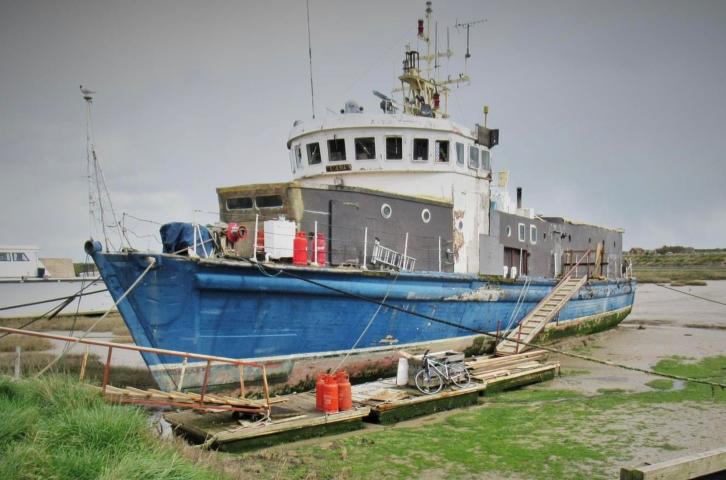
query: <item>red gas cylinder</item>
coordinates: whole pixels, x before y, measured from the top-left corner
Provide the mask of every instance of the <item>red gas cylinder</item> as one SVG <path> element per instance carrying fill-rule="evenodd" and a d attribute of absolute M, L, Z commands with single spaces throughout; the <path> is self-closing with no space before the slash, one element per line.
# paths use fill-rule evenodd
<path fill-rule="evenodd" d="M 293 249 L 293 265 L 307 265 L 307 234 L 304 232 L 297 232 L 294 240 Z"/>
<path fill-rule="evenodd" d="M 325 383 L 325 378 L 328 374 L 321 374 L 317 376 L 316 387 L 316 409 L 323 412 L 323 387 Z"/>
<path fill-rule="evenodd" d="M 347 372 L 343 371 L 339 371 L 335 376 L 338 387 L 338 406 L 340 411 L 345 411 L 352 408 L 352 389 Z"/>
<path fill-rule="evenodd" d="M 264 237 L 264 230 L 260 228 L 257 232 L 257 252 L 254 253 L 264 253 L 265 246 Z"/>
<path fill-rule="evenodd" d="M 324 385 L 322 386 L 323 392 L 323 411 L 326 413 L 334 413 L 338 412 L 338 385 L 334 376 L 330 375 L 326 375 Z"/>
<path fill-rule="evenodd" d="M 327 241 L 324 233 L 318 233 L 315 241 L 317 246 L 316 253 L 317 257 L 315 260 L 317 264 L 321 266 L 325 266 L 327 262 Z"/>

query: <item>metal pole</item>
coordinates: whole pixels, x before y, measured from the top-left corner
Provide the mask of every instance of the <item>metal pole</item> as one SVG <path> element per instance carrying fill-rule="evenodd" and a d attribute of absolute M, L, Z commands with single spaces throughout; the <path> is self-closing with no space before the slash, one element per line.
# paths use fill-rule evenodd
<path fill-rule="evenodd" d="M 258 240 L 258 220 L 259 214 L 255 214 L 255 219 L 254 240 L 252 257 L 255 261 L 257 260 Z"/>
<path fill-rule="evenodd" d="M 402 270 L 406 270 L 407 260 L 407 248 L 409 233 L 407 232 L 406 231 L 404 248 L 403 261 Z"/>
<path fill-rule="evenodd" d="M 204 403 L 204 398 L 207 391 L 209 376 L 211 364 L 211 360 L 207 360 L 205 371 L 204 379 L 201 391 L 199 403 Z"/>
<path fill-rule="evenodd" d="M 316 220 L 314 223 L 314 236 L 313 240 L 314 248 L 314 255 L 312 264 L 316 266 L 318 265 L 318 248 L 317 244 L 318 230 L 318 223 Z"/>
<path fill-rule="evenodd" d="M 442 270 L 441 248 L 441 238 L 439 235 L 438 240 L 438 269 L 440 273 Z"/>
<path fill-rule="evenodd" d="M 177 386 L 177 391 L 181 391 L 182 389 L 185 375 L 186 367 L 187 369 L 188 358 L 184 357 L 179 383 Z"/>
<path fill-rule="evenodd" d="M 108 351 L 107 359 L 104 368 L 103 380 L 102 385 L 102 390 L 105 394 L 107 385 L 109 381 L 110 371 L 110 365 L 113 348 L 109 346 Z"/>
<path fill-rule="evenodd" d="M 18 345 L 15 348 L 14 374 L 14 378 L 18 380 L 20 379 L 21 367 L 21 353 L 22 347 Z"/>
<path fill-rule="evenodd" d="M 363 263 L 365 268 L 367 268 L 367 261 L 368 263 L 367 257 L 367 253 L 368 233 L 368 227 L 365 227 L 364 232 L 364 246 Z"/>

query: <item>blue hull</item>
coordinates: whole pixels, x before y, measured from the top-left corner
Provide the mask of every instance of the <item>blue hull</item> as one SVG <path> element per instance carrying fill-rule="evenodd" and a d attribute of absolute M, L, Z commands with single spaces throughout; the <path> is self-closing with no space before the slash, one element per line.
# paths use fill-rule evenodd
<path fill-rule="evenodd" d="M 162 254 L 111 254 L 96 252 L 93 257 L 114 299 L 118 299 L 142 273 L 150 256 L 158 263 L 118 307 L 137 345 L 247 359 L 268 359 L 323 355 L 350 349 L 378 309 L 377 305 L 287 275 L 269 276 L 277 271 L 264 272 L 251 263 L 219 260 L 197 260 Z M 494 332 L 511 321 L 514 326 L 556 285 L 551 279 L 534 280 L 526 292 L 523 305 L 514 313 L 524 282 L 504 283 L 484 280 L 472 275 L 429 273 L 390 273 L 285 267 L 296 275 L 354 294 L 380 299 L 409 311 L 426 314 L 480 331 Z M 359 350 L 402 346 L 473 335 L 471 331 L 431 321 L 383 307 L 358 345 Z M 636 284 L 632 280 L 588 282 L 559 314 L 560 323 L 624 309 L 632 306 Z M 145 361 L 151 368 L 178 364 L 178 358 L 144 354 Z"/>

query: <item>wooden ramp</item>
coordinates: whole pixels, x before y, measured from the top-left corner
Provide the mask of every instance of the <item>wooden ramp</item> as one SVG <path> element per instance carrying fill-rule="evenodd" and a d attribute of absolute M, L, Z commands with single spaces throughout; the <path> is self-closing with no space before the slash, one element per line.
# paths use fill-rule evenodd
<path fill-rule="evenodd" d="M 497 345 L 495 353 L 499 356 L 503 356 L 517 354 L 529 348 L 517 342 L 530 343 L 561 310 L 587 281 L 587 276 L 577 278 L 570 274 L 557 284 L 553 290 L 522 319 L 518 328 L 511 330 L 507 336 Z"/>

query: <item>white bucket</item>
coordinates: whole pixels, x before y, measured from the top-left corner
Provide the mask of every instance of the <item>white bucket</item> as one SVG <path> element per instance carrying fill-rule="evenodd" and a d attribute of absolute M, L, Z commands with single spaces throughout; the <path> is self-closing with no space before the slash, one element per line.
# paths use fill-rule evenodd
<path fill-rule="evenodd" d="M 407 358 L 399 358 L 398 365 L 396 381 L 396 385 L 401 386 L 407 385 L 408 381 L 408 377 L 409 363 Z"/>

